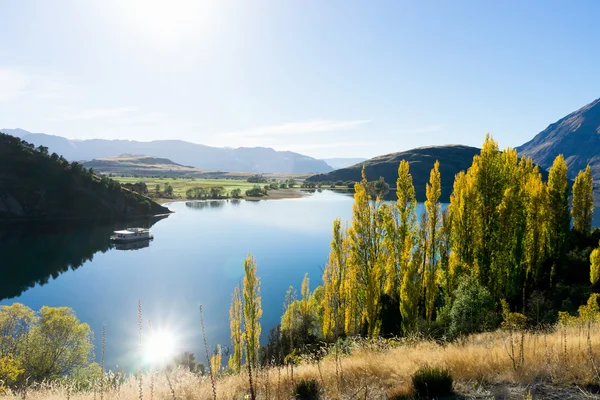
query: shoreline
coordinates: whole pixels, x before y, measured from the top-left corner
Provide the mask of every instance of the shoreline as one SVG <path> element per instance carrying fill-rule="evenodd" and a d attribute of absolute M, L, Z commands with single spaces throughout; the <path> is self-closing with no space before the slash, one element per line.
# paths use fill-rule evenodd
<path fill-rule="evenodd" d="M 235 198 L 205 199 L 189 199 L 182 197 L 150 199 L 158 204 L 163 205 L 168 203 L 184 201 L 200 201 L 223 200 L 237 200 L 256 201 L 269 200 L 292 199 L 306 197 L 309 193 L 305 192 L 300 189 L 292 188 L 294 189 L 278 189 L 269 191 L 269 194 L 264 196 L 247 196 L 245 195 L 239 198 Z"/>

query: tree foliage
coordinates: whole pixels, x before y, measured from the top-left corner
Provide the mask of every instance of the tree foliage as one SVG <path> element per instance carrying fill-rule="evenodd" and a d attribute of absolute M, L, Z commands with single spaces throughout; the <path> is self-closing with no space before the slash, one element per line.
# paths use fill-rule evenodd
<path fill-rule="evenodd" d="M 593 188 L 593 182 L 590 165 L 588 165 L 585 170 L 578 173 L 573 185 L 572 215 L 573 221 L 573 229 L 585 235 L 589 235 L 591 231 L 594 207 Z"/>

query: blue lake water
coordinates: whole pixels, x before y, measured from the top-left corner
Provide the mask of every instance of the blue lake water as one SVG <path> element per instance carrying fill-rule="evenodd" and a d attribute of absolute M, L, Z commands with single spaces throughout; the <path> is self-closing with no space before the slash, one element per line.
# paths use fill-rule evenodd
<path fill-rule="evenodd" d="M 141 300 L 144 325 L 150 320 L 154 329 L 167 330 L 176 333 L 178 350 L 193 351 L 203 360 L 198 305 L 203 304 L 205 325 L 209 346 L 229 344 L 229 327 L 228 312 L 233 288 L 243 277 L 243 260 L 250 253 L 257 260 L 257 272 L 261 280 L 263 341 L 270 328 L 278 323 L 286 290 L 290 285 L 299 288 L 305 272 L 309 273 L 312 288 L 321 283 L 322 270 L 327 260 L 333 219 L 350 220 L 353 200 L 349 195 L 323 191 L 296 200 L 178 202 L 167 205 L 175 213 L 159 221 L 144 221 L 128 224 L 151 226 L 154 239 L 147 247 L 125 250 L 114 248 L 108 240 L 111 231 L 126 227 L 123 223 L 97 224 L 93 226 L 18 226 L 0 230 L 0 268 L 3 278 L 0 284 L 0 305 L 20 302 L 36 310 L 43 306 L 67 306 L 73 308 L 81 321 L 87 322 L 95 333 L 96 353 L 100 351 L 102 324 L 106 326 L 107 337 L 106 360 L 109 367 L 130 367 L 136 358 L 138 332 L 137 327 L 137 303 Z"/>

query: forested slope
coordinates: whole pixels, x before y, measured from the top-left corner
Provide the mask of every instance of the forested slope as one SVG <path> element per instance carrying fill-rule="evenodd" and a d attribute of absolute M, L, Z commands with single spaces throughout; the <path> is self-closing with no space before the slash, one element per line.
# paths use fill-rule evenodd
<path fill-rule="evenodd" d="M 0 220 L 72 219 L 81 218 L 120 218 L 152 215 L 168 213 L 168 209 L 155 203 L 148 198 L 122 188 L 119 183 L 106 177 L 99 177 L 75 162 L 69 163 L 62 157 L 54 153 L 50 155 L 44 146 L 36 148 L 31 144 L 12 136 L 0 133 Z"/>

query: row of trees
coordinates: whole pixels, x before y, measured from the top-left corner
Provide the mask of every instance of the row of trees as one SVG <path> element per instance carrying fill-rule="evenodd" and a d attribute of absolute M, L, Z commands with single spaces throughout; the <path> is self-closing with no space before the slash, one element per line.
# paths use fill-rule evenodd
<path fill-rule="evenodd" d="M 589 167 L 579 173 L 573 186 L 571 208 L 569 204 L 569 185 L 566 162 L 561 155 L 556 158 L 545 183 L 540 172 L 530 159 L 518 157 L 514 149 L 500 150 L 491 136 L 487 136 L 481 151 L 467 171 L 457 174 L 449 204 L 445 209 L 439 201 L 441 194 L 439 162 L 434 164 L 427 187 L 424 210 L 418 208 L 408 162 L 401 161 L 396 186 L 397 202 L 383 203 L 382 196 L 372 191 L 363 171 L 363 180 L 355 185 L 355 200 L 351 225 L 345 228 L 340 220 L 334 221 L 330 255 L 323 274 L 323 285 L 310 294 L 306 277 L 301 299 L 288 302 L 281 324 L 281 335 L 288 337 L 314 337 L 329 340 L 342 336 L 364 334 L 372 337 L 382 334 L 399 334 L 414 331 L 421 325 L 460 315 L 459 309 L 469 302 L 463 296 L 479 296 L 481 303 L 497 304 L 504 298 L 512 309 L 525 309 L 526 301 L 533 293 L 554 288 L 559 284 L 573 280 L 568 259 L 571 236 L 591 237 L 593 207 L 592 178 Z M 599 266 L 587 271 L 588 281 L 596 282 L 600 277 Z M 600 254 L 593 252 L 592 261 Z"/>

